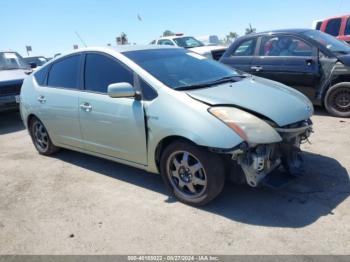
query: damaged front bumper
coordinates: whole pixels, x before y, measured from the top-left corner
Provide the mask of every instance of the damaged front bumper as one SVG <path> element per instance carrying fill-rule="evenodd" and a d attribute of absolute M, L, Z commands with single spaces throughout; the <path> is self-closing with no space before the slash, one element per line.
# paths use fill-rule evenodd
<path fill-rule="evenodd" d="M 312 131 L 312 124 L 311 120 L 307 120 L 281 128 L 275 128 L 283 140 L 278 143 L 252 145 L 244 144 L 234 151 L 230 152 L 232 159 L 242 168 L 247 184 L 253 187 L 258 186 L 263 179 L 276 168 L 282 165 L 289 174 L 296 175 L 300 175 L 302 172 L 302 162 L 300 146 L 303 142 L 307 141 Z"/>

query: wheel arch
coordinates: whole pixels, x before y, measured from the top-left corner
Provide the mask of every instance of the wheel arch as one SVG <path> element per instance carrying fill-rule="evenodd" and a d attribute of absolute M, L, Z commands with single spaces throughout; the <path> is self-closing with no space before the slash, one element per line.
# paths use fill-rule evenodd
<path fill-rule="evenodd" d="M 26 120 L 25 122 L 27 126 L 28 130 L 30 128 L 30 124 L 32 120 L 36 118 L 36 119 L 41 120 L 37 117 L 38 116 L 33 113 L 32 113 L 28 115 Z"/>
<path fill-rule="evenodd" d="M 182 140 L 197 146 L 200 146 L 193 141 L 183 136 L 175 135 L 171 135 L 166 137 L 165 137 L 159 141 L 154 152 L 154 159 L 158 172 L 160 172 L 160 158 L 165 148 L 172 143 L 178 140 Z"/>

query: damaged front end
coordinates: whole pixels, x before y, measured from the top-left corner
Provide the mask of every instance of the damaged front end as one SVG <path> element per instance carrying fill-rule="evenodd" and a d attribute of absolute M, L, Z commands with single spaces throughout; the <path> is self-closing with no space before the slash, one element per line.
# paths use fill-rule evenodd
<path fill-rule="evenodd" d="M 250 186 L 255 187 L 259 185 L 261 181 L 265 179 L 271 172 L 280 166 L 283 166 L 288 173 L 295 176 L 302 174 L 302 162 L 300 145 L 306 141 L 312 132 L 312 124 L 311 120 L 307 120 L 281 128 L 275 128 L 275 129 L 281 137 L 282 141 L 276 143 L 266 144 L 257 144 L 249 145 L 246 143 L 239 148 L 231 152 L 232 159 L 242 168 L 245 180 Z"/>
<path fill-rule="evenodd" d="M 222 121 L 238 135 L 242 138 L 243 142 L 230 151 L 222 152 L 228 155 L 234 162 L 230 167 L 233 180 L 237 182 L 246 181 L 251 187 L 256 187 L 270 172 L 282 165 L 288 173 L 294 175 L 302 174 L 302 165 L 300 145 L 307 140 L 312 132 L 312 123 L 310 117 L 313 111 L 311 106 L 305 104 L 305 120 L 284 126 L 280 127 L 274 122 L 261 116 L 259 117 L 253 114 L 234 107 L 212 107 L 208 111 Z M 243 180 L 241 174 L 243 170 Z"/>

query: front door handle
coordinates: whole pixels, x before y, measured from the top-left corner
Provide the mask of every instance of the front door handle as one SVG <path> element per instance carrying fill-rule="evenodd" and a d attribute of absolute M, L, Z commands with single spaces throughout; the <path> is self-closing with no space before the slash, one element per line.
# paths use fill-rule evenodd
<path fill-rule="evenodd" d="M 84 103 L 80 105 L 80 107 L 83 111 L 87 112 L 91 112 L 92 111 L 92 107 L 89 103 L 85 102 Z"/>
<path fill-rule="evenodd" d="M 263 67 L 259 66 L 253 66 L 252 65 L 251 70 L 256 70 L 254 71 L 258 72 L 263 70 Z"/>
<path fill-rule="evenodd" d="M 46 102 L 46 100 L 45 96 L 41 95 L 36 99 L 41 103 L 42 103 L 42 104 Z"/>
<path fill-rule="evenodd" d="M 306 59 L 305 61 L 308 66 L 311 66 L 314 60 L 312 59 Z"/>

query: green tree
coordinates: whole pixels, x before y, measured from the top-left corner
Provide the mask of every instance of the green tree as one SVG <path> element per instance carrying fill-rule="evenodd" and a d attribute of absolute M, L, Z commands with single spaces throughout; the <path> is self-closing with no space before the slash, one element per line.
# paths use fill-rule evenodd
<path fill-rule="evenodd" d="M 164 38 L 165 37 L 167 36 L 171 36 L 175 35 L 175 33 L 169 30 L 165 30 L 163 33 Z"/>
<path fill-rule="evenodd" d="M 245 34 L 247 35 L 253 33 L 257 32 L 256 31 L 256 28 L 253 28 L 251 25 L 251 23 L 249 23 L 249 27 L 245 29 Z"/>
<path fill-rule="evenodd" d="M 229 32 L 229 34 L 225 36 L 225 38 L 223 40 L 224 44 L 229 44 L 233 42 L 237 37 L 238 39 L 238 34 L 235 32 Z"/>
<path fill-rule="evenodd" d="M 120 36 L 121 38 L 121 44 L 124 45 L 128 43 L 128 41 L 127 34 L 123 32 L 122 32 Z"/>
<path fill-rule="evenodd" d="M 128 39 L 126 33 L 122 32 L 116 39 L 118 45 L 124 45 L 128 44 Z"/>

